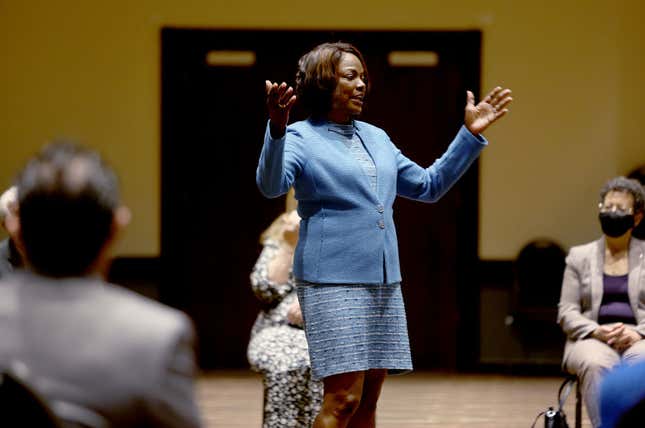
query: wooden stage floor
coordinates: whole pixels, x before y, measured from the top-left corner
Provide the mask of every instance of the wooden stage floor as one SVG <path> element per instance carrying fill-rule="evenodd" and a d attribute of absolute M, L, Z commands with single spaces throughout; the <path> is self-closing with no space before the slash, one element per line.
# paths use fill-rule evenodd
<path fill-rule="evenodd" d="M 557 390 L 563 378 L 557 377 L 532 377 L 495 375 L 445 374 L 416 372 L 408 375 L 390 377 L 385 381 L 377 415 L 377 427 L 382 428 L 411 428 L 432 427 L 455 428 L 461 427 L 474 428 L 529 428 L 537 414 L 550 405 L 556 406 Z M 229 428 L 252 428 L 261 426 L 262 387 L 260 375 L 249 371 L 229 372 L 216 372 L 203 373 L 198 382 L 198 397 L 206 427 Z M 575 391 L 571 392 L 565 408 L 569 423 L 573 427 Z M 583 405 L 583 427 L 591 427 L 585 413 Z M 535 427 L 545 427 L 541 419 Z"/>

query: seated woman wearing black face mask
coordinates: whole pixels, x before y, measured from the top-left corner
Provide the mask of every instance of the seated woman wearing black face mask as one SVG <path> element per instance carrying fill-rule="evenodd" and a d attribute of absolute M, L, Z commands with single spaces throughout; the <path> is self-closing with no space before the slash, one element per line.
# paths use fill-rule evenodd
<path fill-rule="evenodd" d="M 621 362 L 630 363 L 645 359 L 645 301 L 645 242 L 632 237 L 632 229 L 643 219 L 645 192 L 639 182 L 623 177 L 610 179 L 600 192 L 599 218 L 604 237 L 590 243 L 572 248 L 567 258 L 557 319 L 568 339 L 564 350 L 563 366 L 569 372 L 577 375 L 581 381 L 588 414 L 594 427 L 599 427 L 598 386 L 604 373 Z"/>

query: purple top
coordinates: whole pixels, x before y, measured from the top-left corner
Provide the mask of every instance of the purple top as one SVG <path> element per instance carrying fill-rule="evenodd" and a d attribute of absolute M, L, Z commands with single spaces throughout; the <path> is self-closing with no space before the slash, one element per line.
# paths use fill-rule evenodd
<path fill-rule="evenodd" d="M 598 322 L 602 324 L 620 322 L 630 324 L 635 324 L 635 320 L 633 312 L 629 302 L 628 291 L 628 274 L 617 276 L 603 274 L 603 296 L 601 305 L 599 309 Z"/>

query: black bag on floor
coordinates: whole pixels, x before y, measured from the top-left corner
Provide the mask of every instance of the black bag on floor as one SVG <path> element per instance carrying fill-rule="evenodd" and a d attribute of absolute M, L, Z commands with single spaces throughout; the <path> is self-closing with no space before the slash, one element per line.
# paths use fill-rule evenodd
<path fill-rule="evenodd" d="M 539 413 L 536 417 L 531 427 L 534 428 L 538 420 L 542 416 L 544 416 L 544 428 L 569 428 L 564 410 L 563 408 L 566 401 L 576 380 L 572 378 L 568 378 L 562 383 L 558 391 L 558 406 L 557 410 L 552 407 L 550 407 L 545 411 Z"/>

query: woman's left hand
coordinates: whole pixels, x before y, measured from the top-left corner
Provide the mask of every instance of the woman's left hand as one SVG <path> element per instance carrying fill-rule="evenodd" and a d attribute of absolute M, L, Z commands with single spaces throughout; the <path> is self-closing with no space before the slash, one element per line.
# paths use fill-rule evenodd
<path fill-rule="evenodd" d="M 642 339 L 642 337 L 639 333 L 634 330 L 630 328 L 625 328 L 622 334 L 616 338 L 609 340 L 608 344 L 620 352 L 621 352 L 632 346 L 634 344 Z"/>
<path fill-rule="evenodd" d="M 464 122 L 469 131 L 474 135 L 480 134 L 492 124 L 508 112 L 507 106 L 512 100 L 510 89 L 504 89 L 498 86 L 494 89 L 481 101 L 476 106 L 474 103 L 474 95 L 471 91 L 467 91 L 467 104 L 465 110 L 465 117 Z"/>

